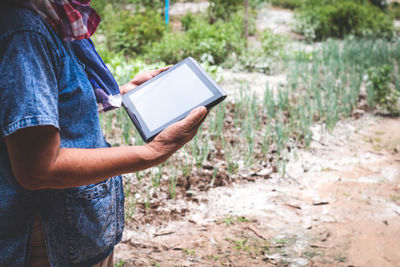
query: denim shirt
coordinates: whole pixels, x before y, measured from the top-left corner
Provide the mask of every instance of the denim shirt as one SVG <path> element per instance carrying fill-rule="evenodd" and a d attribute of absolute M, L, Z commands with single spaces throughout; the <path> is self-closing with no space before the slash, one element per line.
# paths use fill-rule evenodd
<path fill-rule="evenodd" d="M 0 188 L 0 266 L 26 266 L 29 255 L 30 233 L 35 213 L 40 212 L 48 254 L 51 266 L 90 266 L 97 263 L 109 255 L 122 236 L 124 216 L 123 211 L 124 199 L 121 177 L 114 177 L 97 184 L 60 190 L 44 190 L 30 191 L 23 188 L 18 184 L 13 174 L 4 138 L 23 128 L 44 125 L 54 126 L 59 130 L 62 148 L 99 148 L 108 146 L 101 131 L 97 110 L 97 106 L 92 87 L 85 74 L 84 67 L 75 56 L 70 43 L 61 41 L 48 24 L 34 12 L 23 8 L 9 7 L 0 9 Z"/>

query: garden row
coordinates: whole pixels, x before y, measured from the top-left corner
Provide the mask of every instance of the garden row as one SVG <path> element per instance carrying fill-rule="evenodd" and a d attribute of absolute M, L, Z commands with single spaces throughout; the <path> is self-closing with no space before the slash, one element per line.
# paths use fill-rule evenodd
<path fill-rule="evenodd" d="M 223 103 L 212 110 L 203 127 L 195 138 L 163 165 L 125 177 L 130 181 L 126 185 L 128 218 L 132 216 L 138 203 L 142 208 L 148 208 L 161 199 L 195 195 L 197 191 L 206 190 L 211 187 L 226 184 L 238 178 L 250 175 L 263 175 L 260 170 L 269 170 L 284 173 L 289 152 L 309 145 L 312 137 L 312 124 L 321 123 L 329 130 L 342 118 L 350 116 L 355 108 L 361 108 L 365 110 L 377 108 L 386 113 L 398 113 L 397 102 L 400 90 L 400 77 L 399 72 L 400 58 L 399 41 L 393 41 L 349 38 L 343 41 L 329 40 L 310 53 L 302 50 L 286 52 L 282 56 L 282 67 L 287 75 L 287 84 L 276 88 L 265 87 L 265 96 L 262 100 L 250 91 L 247 84 L 242 84 L 243 88 L 238 96 Z M 144 144 L 123 109 L 102 115 L 103 126 L 108 140 L 115 145 L 124 144 Z"/>

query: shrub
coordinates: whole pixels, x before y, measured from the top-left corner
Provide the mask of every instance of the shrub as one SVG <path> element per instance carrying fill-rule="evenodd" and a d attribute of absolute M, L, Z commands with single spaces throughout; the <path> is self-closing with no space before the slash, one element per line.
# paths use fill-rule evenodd
<path fill-rule="evenodd" d="M 280 48 L 284 45 L 284 37 L 281 36 L 273 33 L 270 29 L 265 29 L 260 35 L 260 40 L 263 51 L 265 55 L 269 56 L 271 55 Z"/>
<path fill-rule="evenodd" d="M 311 4 L 317 2 L 314 0 L 308 2 L 301 10 L 297 17 L 298 21 L 296 29 L 299 33 L 304 34 L 307 40 L 321 40 L 329 37 L 340 38 L 350 35 L 368 37 L 389 38 L 393 37 L 394 28 L 392 19 L 391 19 L 379 9 L 371 5 L 365 4 L 360 4 L 353 1 L 344 1 L 334 4 L 319 5 Z"/>
<path fill-rule="evenodd" d="M 180 17 L 180 21 L 182 25 L 183 30 L 186 31 L 191 27 L 196 20 L 194 15 L 191 13 L 189 13 L 187 14 L 181 18 Z"/>
<path fill-rule="evenodd" d="M 106 38 L 106 41 L 109 48 L 116 52 L 122 52 L 128 55 L 140 54 L 144 52 L 146 46 L 152 43 L 160 40 L 163 36 L 166 28 L 161 15 L 155 11 L 149 10 L 142 13 L 133 13 L 129 11 L 116 11 L 111 5 L 106 10 L 107 16 L 104 22 L 105 25 L 101 29 Z"/>
<path fill-rule="evenodd" d="M 376 6 L 382 10 L 386 10 L 387 6 L 388 8 L 388 4 L 387 0 L 369 0 L 371 4 Z"/>
<path fill-rule="evenodd" d="M 303 0 L 271 0 L 270 3 L 274 6 L 276 6 L 284 8 L 293 9 L 300 8 L 302 5 Z"/>
<path fill-rule="evenodd" d="M 396 19 L 400 19 L 400 3 L 396 2 L 394 2 L 390 4 L 388 10 L 390 15 Z"/>
<path fill-rule="evenodd" d="M 400 94 L 395 88 L 391 87 L 391 79 L 392 67 L 388 65 L 381 65 L 383 66 L 370 68 L 367 72 L 368 74 L 368 79 L 369 85 L 372 90 L 372 93 L 374 97 L 374 102 L 382 109 L 394 115 L 398 115 L 400 110 L 398 106 L 398 101 Z"/>
<path fill-rule="evenodd" d="M 199 60 L 202 58 L 213 64 L 218 64 L 224 61 L 230 53 L 235 53 L 240 54 L 244 48 L 243 29 L 243 20 L 241 14 L 237 14 L 228 22 L 218 21 L 213 24 L 208 24 L 206 20 L 199 18 L 195 18 L 189 25 L 185 32 L 167 32 L 159 42 L 156 42 L 146 48 L 146 58 L 152 61 L 156 61 L 161 60 L 167 63 L 175 63 L 189 56 L 191 56 Z"/>
<path fill-rule="evenodd" d="M 210 5 L 208 9 L 209 21 L 211 23 L 213 23 L 219 19 L 225 20 L 229 20 L 231 17 L 231 15 L 236 13 L 243 5 L 243 0 L 210 0 Z"/>

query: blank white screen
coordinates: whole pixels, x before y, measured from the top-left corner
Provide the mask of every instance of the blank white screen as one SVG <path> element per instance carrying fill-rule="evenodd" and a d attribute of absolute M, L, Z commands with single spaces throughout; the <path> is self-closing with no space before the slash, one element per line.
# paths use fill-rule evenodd
<path fill-rule="evenodd" d="M 150 131 L 154 131 L 161 126 L 187 111 L 192 109 L 213 96 L 212 92 L 211 92 L 191 69 L 185 63 L 169 73 L 137 91 L 133 93 L 129 96 L 136 108 L 139 114 L 143 119 Z"/>

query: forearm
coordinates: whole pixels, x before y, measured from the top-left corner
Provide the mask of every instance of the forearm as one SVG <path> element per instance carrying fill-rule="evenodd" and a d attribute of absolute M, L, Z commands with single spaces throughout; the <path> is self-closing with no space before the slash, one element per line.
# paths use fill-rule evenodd
<path fill-rule="evenodd" d="M 55 160 L 47 169 L 42 171 L 29 179 L 32 184 L 28 185 L 29 189 L 43 189 L 48 188 L 59 189 L 79 186 L 91 184 L 99 182 L 111 177 L 125 173 L 134 172 L 142 170 L 151 167 L 160 163 L 166 159 L 161 154 L 151 150 L 146 146 L 129 146 L 127 147 L 120 147 L 89 149 L 82 149 L 64 148 L 60 150 Z"/>
<path fill-rule="evenodd" d="M 60 136 L 58 130 L 52 126 L 44 126 L 28 127 L 20 130 L 5 138 L 7 148 L 13 173 L 20 185 L 27 189 L 32 190 L 52 188 L 66 188 L 97 183 L 115 175 L 142 170 L 161 163 L 192 138 L 196 135 L 197 130 L 207 113 L 206 108 L 202 107 L 193 111 L 184 119 L 170 126 L 162 132 L 150 143 L 143 146 L 135 146 L 87 149 L 69 148 L 60 148 Z"/>

